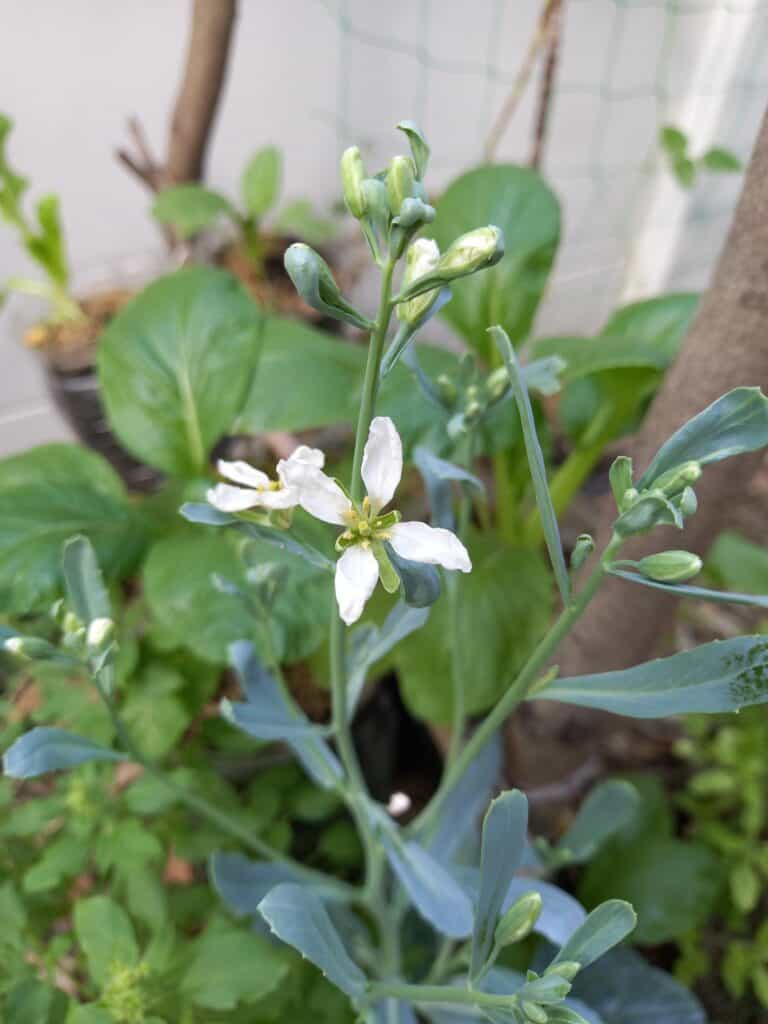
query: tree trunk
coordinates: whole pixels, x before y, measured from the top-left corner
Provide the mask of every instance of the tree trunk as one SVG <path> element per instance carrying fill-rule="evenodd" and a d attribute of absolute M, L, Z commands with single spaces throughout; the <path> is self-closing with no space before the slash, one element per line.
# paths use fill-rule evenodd
<path fill-rule="evenodd" d="M 194 0 L 191 33 L 184 74 L 174 110 L 165 169 L 168 180 L 172 183 L 202 180 L 207 145 L 225 79 L 233 27 L 236 15 L 236 0 Z"/>
<path fill-rule="evenodd" d="M 714 275 L 678 358 L 667 375 L 629 452 L 633 456 L 637 476 L 644 470 L 659 447 L 676 429 L 722 394 L 739 385 L 765 386 L 768 375 L 768 113 L 762 122 L 734 219 Z M 631 666 L 652 656 L 674 613 L 674 601 L 660 592 L 613 578 L 607 580 L 557 659 L 564 676 Z M 684 535 L 673 528 L 657 529 L 645 537 L 633 539 L 622 550 L 622 557 L 637 558 L 654 551 L 682 547 L 703 555 L 727 521 L 730 508 L 743 499 L 762 455 L 755 453 L 708 466 L 696 487 L 700 509 L 686 524 Z M 606 544 L 616 512 L 612 502 L 605 500 L 597 542 L 599 551 Z"/>

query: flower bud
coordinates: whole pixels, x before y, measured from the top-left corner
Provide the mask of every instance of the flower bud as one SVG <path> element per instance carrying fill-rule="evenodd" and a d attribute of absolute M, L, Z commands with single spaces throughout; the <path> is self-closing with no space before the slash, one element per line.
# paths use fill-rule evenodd
<path fill-rule="evenodd" d="M 645 557 L 639 560 L 637 567 L 640 572 L 648 578 L 659 582 L 674 583 L 684 582 L 696 576 L 702 570 L 702 560 L 695 554 L 682 550 L 670 550 Z"/>
<path fill-rule="evenodd" d="M 366 175 L 359 147 L 354 146 L 345 150 L 341 159 L 341 177 L 343 194 L 346 205 L 353 217 L 359 219 L 366 213 L 367 207 L 364 186 Z"/>
<path fill-rule="evenodd" d="M 595 545 L 592 537 L 588 534 L 580 534 L 578 538 L 571 554 L 570 565 L 571 570 L 576 571 L 583 565 L 585 561 L 594 550 Z"/>
<path fill-rule="evenodd" d="M 440 374 L 435 381 L 440 397 L 449 408 L 454 405 L 458 397 L 458 390 L 454 381 L 448 374 Z"/>
<path fill-rule="evenodd" d="M 399 216 L 401 208 L 406 199 L 413 197 L 415 178 L 413 160 L 409 157 L 400 155 L 392 158 L 387 172 L 386 185 L 390 210 L 393 216 Z"/>
<path fill-rule="evenodd" d="M 520 897 L 505 913 L 497 925 L 494 936 L 495 947 L 502 948 L 518 942 L 525 938 L 532 930 L 541 912 L 542 906 L 542 897 L 537 891 L 531 891 Z"/>
<path fill-rule="evenodd" d="M 65 611 L 61 623 L 62 629 L 65 634 L 76 634 L 81 630 L 83 625 L 80 619 L 76 616 L 74 612 L 69 611 Z"/>
<path fill-rule="evenodd" d="M 692 515 L 697 511 L 698 505 L 697 497 L 692 487 L 688 486 L 684 490 L 675 500 L 680 511 L 684 517 L 688 517 Z"/>
<path fill-rule="evenodd" d="M 423 276 L 432 272 L 439 265 L 440 253 L 437 243 L 432 239 L 418 238 L 410 245 L 406 254 L 406 265 L 403 277 L 403 289 Z M 397 305 L 397 315 L 400 320 L 410 324 L 416 323 L 436 300 L 442 290 L 438 287 Z"/>
<path fill-rule="evenodd" d="M 562 962 L 553 964 L 545 970 L 545 976 L 554 975 L 561 977 L 570 982 L 574 979 L 581 969 L 581 964 L 574 961 L 564 961 Z"/>
<path fill-rule="evenodd" d="M 420 198 L 408 197 L 402 203 L 399 214 L 395 217 L 395 221 L 399 227 L 410 230 L 418 228 L 433 221 L 437 212 L 434 208 Z"/>
<path fill-rule="evenodd" d="M 697 482 L 703 473 L 700 463 L 690 460 L 661 474 L 653 483 L 653 488 L 660 490 L 668 497 L 677 495 L 687 487 Z"/>
<path fill-rule="evenodd" d="M 47 641 L 41 638 L 21 636 L 14 636 L 5 640 L 3 646 L 4 650 L 13 655 L 24 660 L 54 660 L 58 655 L 57 649 Z"/>
<path fill-rule="evenodd" d="M 507 392 L 510 386 L 510 377 L 509 372 L 505 366 L 500 366 L 491 373 L 486 379 L 485 385 L 487 394 L 490 401 L 495 402 L 499 401 Z"/>
<path fill-rule="evenodd" d="M 342 295 L 330 269 L 327 264 L 314 249 L 303 243 L 293 243 L 286 251 L 284 257 L 285 268 L 299 295 L 309 306 L 334 318 L 344 321 L 364 330 L 369 330 L 374 325 L 350 304 Z"/>
<path fill-rule="evenodd" d="M 88 625 L 86 633 L 86 643 L 89 653 L 98 655 L 105 652 L 115 642 L 115 624 L 113 620 L 109 618 L 96 618 Z"/>
<path fill-rule="evenodd" d="M 531 1024 L 547 1024 L 549 1017 L 547 1013 L 542 1007 L 528 1001 L 521 1002 L 521 1009 L 526 1020 L 531 1022 Z"/>
<path fill-rule="evenodd" d="M 620 511 L 624 511 L 627 506 L 625 502 L 625 496 L 628 491 L 633 489 L 633 473 L 632 460 L 626 456 L 620 456 L 615 459 L 610 468 L 609 479 L 615 502 Z"/>
<path fill-rule="evenodd" d="M 500 228 L 491 225 L 468 232 L 454 241 L 440 260 L 438 270 L 445 280 L 473 273 L 481 269 L 495 265 L 504 256 L 504 239 Z"/>

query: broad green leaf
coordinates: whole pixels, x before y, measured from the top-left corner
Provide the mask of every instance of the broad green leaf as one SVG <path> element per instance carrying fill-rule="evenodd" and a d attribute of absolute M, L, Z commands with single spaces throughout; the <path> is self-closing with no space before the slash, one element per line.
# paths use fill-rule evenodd
<path fill-rule="evenodd" d="M 666 152 L 672 156 L 677 156 L 684 155 L 687 150 L 688 144 L 687 136 L 679 129 L 673 126 L 667 125 L 662 127 L 659 134 L 659 140 L 662 147 Z"/>
<path fill-rule="evenodd" d="M 701 157 L 700 164 L 709 171 L 719 173 L 737 173 L 743 171 L 743 165 L 738 156 L 729 150 L 722 147 L 712 147 Z"/>
<path fill-rule="evenodd" d="M 273 945 L 264 937 L 224 921 L 216 921 L 206 929 L 195 945 L 191 963 L 181 979 L 180 994 L 198 1007 L 221 1011 L 232 1010 L 240 1003 L 255 1003 L 271 992 L 289 977 L 290 962 L 283 951 Z"/>
<path fill-rule="evenodd" d="M 659 450 L 637 485 L 638 489 L 648 488 L 663 473 L 688 461 L 697 461 L 704 465 L 737 455 L 757 450 L 768 445 L 768 400 L 757 387 L 739 387 L 722 396 L 679 429 Z"/>
<path fill-rule="evenodd" d="M 165 757 L 174 748 L 190 724 L 192 716 L 179 696 L 172 693 L 153 693 L 151 686 L 134 687 L 128 692 L 122 709 L 122 713 L 131 734 L 137 737 L 143 754 L 152 759 Z M 151 665 L 144 676 L 151 674 Z"/>
<path fill-rule="evenodd" d="M 80 837 L 65 832 L 58 835 L 45 846 L 39 858 L 23 875 L 23 891 L 33 894 L 46 892 L 59 887 L 64 879 L 75 877 L 87 868 L 89 856 L 89 850 Z"/>
<path fill-rule="evenodd" d="M 99 376 L 108 417 L 121 442 L 137 457 L 167 473 L 184 476 L 204 473 L 211 447 L 233 427 L 251 388 L 259 356 L 262 316 L 241 285 L 226 272 L 206 267 L 181 269 L 154 282 L 118 313 L 104 333 L 99 348 Z"/>
<path fill-rule="evenodd" d="M 620 780 L 607 780 L 594 787 L 582 804 L 575 819 L 557 844 L 557 851 L 567 858 L 567 863 L 583 863 L 591 859 L 600 846 L 635 815 L 639 802 L 637 790 L 628 782 Z"/>
<path fill-rule="evenodd" d="M 545 540 L 563 604 L 568 605 L 570 593 L 570 580 L 564 557 L 557 519 L 551 499 L 542 450 L 538 439 L 534 417 L 528 393 L 515 353 L 508 336 L 501 327 L 490 327 L 489 331 L 509 372 L 511 389 L 519 412 L 531 476 Z"/>
<path fill-rule="evenodd" d="M 28 977 L 14 983 L 4 995 L 2 1004 L 4 1024 L 63 1024 L 68 1018 L 69 1000 L 63 991 L 33 977 Z"/>
<path fill-rule="evenodd" d="M 198 184 L 186 183 L 165 188 L 158 193 L 152 205 L 152 215 L 163 224 L 170 226 L 183 238 L 189 238 L 209 227 L 222 216 L 227 216 L 237 219 L 237 212 L 227 198 L 219 193 Z"/>
<path fill-rule="evenodd" d="M 103 986 L 109 978 L 110 970 L 116 966 L 133 967 L 139 962 L 139 951 L 132 924 L 124 910 L 108 897 L 98 895 L 77 901 L 74 911 L 74 929 L 77 940 L 86 958 L 91 975 L 99 986 Z"/>
<path fill-rule="evenodd" d="M 50 727 L 36 727 L 19 738 L 6 752 L 3 758 L 4 775 L 14 778 L 32 778 L 45 773 L 73 767 L 88 761 L 115 761 L 124 760 L 126 755 L 103 747 L 86 738 L 72 734 L 62 729 Z"/>
<path fill-rule="evenodd" d="M 281 687 L 273 675 L 264 668 L 251 644 L 241 641 L 230 645 L 229 658 L 246 696 L 246 702 L 222 701 L 222 713 L 233 724 L 250 735 L 263 740 L 285 740 L 312 779 L 323 787 L 335 787 L 342 778 L 342 769 L 338 760 L 326 743 L 321 730 L 310 722 Z"/>
<path fill-rule="evenodd" d="M 276 204 L 280 191 L 282 168 L 282 159 L 279 150 L 272 146 L 267 146 L 257 151 L 248 163 L 243 173 L 241 184 L 242 201 L 248 215 L 258 221 Z"/>
<path fill-rule="evenodd" d="M 537 552 L 500 545 L 497 536 L 470 534 L 468 545 L 473 563 L 473 572 L 458 580 L 462 613 L 455 636 L 447 600 L 437 601 L 424 627 L 401 642 L 393 651 L 393 660 L 398 672 L 404 700 L 411 711 L 419 717 L 435 722 L 450 722 L 453 699 L 451 681 L 451 653 L 454 640 L 461 645 L 466 664 L 472 664 L 472 672 L 464 680 L 466 707 L 470 715 L 485 710 L 497 700 L 548 625 L 553 601 L 549 574 L 545 562 Z M 525 579 L 525 589 L 518 586 L 521 579 Z"/>
<path fill-rule="evenodd" d="M 719 535 L 709 552 L 706 561 L 706 569 L 715 575 L 720 583 L 730 589 L 755 594 L 768 594 L 768 550 L 765 546 L 754 543 L 736 532 L 726 531 Z"/>
<path fill-rule="evenodd" d="M 557 198 L 537 172 L 511 165 L 494 165 L 471 170 L 453 182 L 440 198 L 431 232 L 443 252 L 461 234 L 482 225 L 494 224 L 503 230 L 505 241 L 505 256 L 496 267 L 452 283 L 453 298 L 441 313 L 474 349 L 490 359 L 493 351 L 485 332 L 489 324 L 500 324 L 516 343 L 528 336 L 557 250 L 560 234 L 560 213 Z"/>
<path fill-rule="evenodd" d="M 49 444 L 0 461 L 0 594 L 4 611 L 23 613 L 43 607 L 60 593 L 63 584 L 61 557 L 63 543 L 74 535 L 84 534 L 94 546 L 98 562 L 109 580 L 120 578 L 132 569 L 142 550 L 146 539 L 144 527 L 129 502 L 122 483 L 106 461 L 96 454 L 76 445 Z"/>
<path fill-rule="evenodd" d="M 762 595 L 715 590 L 698 586 L 685 584 L 670 584 L 650 579 L 643 574 L 616 568 L 607 570 L 613 575 L 624 580 L 664 591 L 672 596 L 693 598 L 718 603 L 740 604 L 763 608 L 768 608 L 768 595 Z"/>
<path fill-rule="evenodd" d="M 700 297 L 697 293 L 670 293 L 653 298 L 634 302 L 621 307 L 612 314 L 600 332 L 600 336 L 609 339 L 622 338 L 631 346 L 650 345 L 666 359 L 665 365 L 670 365 L 678 353 L 682 341 L 698 309 Z"/>
<path fill-rule="evenodd" d="M 215 889 L 230 911 L 237 916 L 257 915 L 259 905 L 271 890 L 281 883 L 298 881 L 295 871 L 289 866 L 277 862 L 255 861 L 237 853 L 217 852 L 211 858 L 209 864 L 209 876 Z"/>
<path fill-rule="evenodd" d="M 298 950 L 304 957 L 314 963 L 331 982 L 353 999 L 363 996 L 367 983 L 366 976 L 351 959 L 320 897 L 307 887 L 293 884 L 281 884 L 272 890 L 259 905 L 259 910 L 274 934 L 284 942 Z"/>
<path fill-rule="evenodd" d="M 493 949 L 494 933 L 509 887 L 522 859 L 527 838 L 528 816 L 528 802 L 520 791 L 514 790 L 502 794 L 491 803 L 484 820 L 482 834 L 480 877 L 480 886 L 475 908 L 475 917 L 472 944 L 470 974 L 475 978 L 480 974 Z"/>
<path fill-rule="evenodd" d="M 69 602 L 75 614 L 86 626 L 97 618 L 111 618 L 111 605 L 94 549 L 87 537 L 77 536 L 65 542 L 62 559 L 62 569 Z"/>
<path fill-rule="evenodd" d="M 240 429 L 256 432 L 267 430 L 300 430 L 353 420 L 358 402 L 365 362 L 365 350 L 303 324 L 278 317 L 269 317 L 265 322 L 259 370 L 245 401 L 239 423 Z"/>
<path fill-rule="evenodd" d="M 423 847 L 414 841 L 402 841 L 393 827 L 381 830 L 379 837 L 393 871 L 408 895 L 418 913 L 438 931 L 452 938 L 464 938 L 471 933 L 473 926 L 473 915 L 472 904 L 464 891 L 436 858 Z"/>
<path fill-rule="evenodd" d="M 597 708 L 632 717 L 648 718 L 695 712 L 712 713 L 738 710 L 768 701 L 768 640 L 762 636 L 746 636 L 707 644 L 625 670 L 556 680 L 535 695 L 535 699 L 556 700 L 581 706 Z"/>
<path fill-rule="evenodd" d="M 640 955 L 629 949 L 618 949 L 608 954 L 587 971 L 579 974 L 574 984 L 573 994 L 598 1011 L 605 1024 L 706 1024 L 707 1018 L 695 997 L 670 975 L 648 964 Z"/>
<path fill-rule="evenodd" d="M 114 1024 L 114 1018 L 110 1012 L 95 1004 L 81 1004 L 74 1007 L 72 1012 L 67 1019 L 67 1024 Z M 147 1024 L 152 1024 L 148 1019 Z"/>
<path fill-rule="evenodd" d="M 368 623 L 358 626 L 351 635 L 347 657 L 347 694 L 349 714 L 353 715 L 363 689 L 369 669 L 393 649 L 399 642 L 419 629 L 425 624 L 429 615 L 428 608 L 414 608 L 401 601 L 394 607 L 381 627 Z"/>
<path fill-rule="evenodd" d="M 632 907 L 626 902 L 613 899 L 602 904 L 590 913 L 585 920 L 562 947 L 552 963 L 577 962 L 584 969 L 601 957 L 630 934 L 636 926 L 636 916 Z"/>

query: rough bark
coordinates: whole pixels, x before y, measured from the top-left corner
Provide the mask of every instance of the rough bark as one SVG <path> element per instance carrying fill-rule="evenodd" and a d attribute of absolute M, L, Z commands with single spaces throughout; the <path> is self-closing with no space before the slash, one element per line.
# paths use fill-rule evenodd
<path fill-rule="evenodd" d="M 768 113 L 762 122 L 734 219 L 714 274 L 678 358 L 668 374 L 630 450 L 640 474 L 663 442 L 683 423 L 728 390 L 740 385 L 765 386 L 768 379 Z M 614 579 L 607 581 L 557 659 L 564 675 L 626 667 L 652 657 L 672 617 L 675 602 L 653 590 Z M 659 529 L 626 545 L 621 557 L 638 558 L 653 551 L 683 547 L 703 555 L 732 514 L 734 505 L 746 494 L 761 455 L 737 457 L 708 467 L 696 487 L 700 511 L 687 521 L 684 535 L 672 528 Z M 607 542 L 615 512 L 607 499 L 601 515 L 598 549 Z"/>

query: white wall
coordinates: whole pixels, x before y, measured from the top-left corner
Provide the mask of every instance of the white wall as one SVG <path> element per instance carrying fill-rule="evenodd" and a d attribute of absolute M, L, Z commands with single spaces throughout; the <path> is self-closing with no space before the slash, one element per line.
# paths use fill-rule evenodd
<path fill-rule="evenodd" d="M 275 141 L 286 155 L 286 196 L 306 195 L 326 205 L 334 199 L 339 148 L 354 140 L 366 148 L 372 163 L 385 161 L 398 142 L 391 126 L 403 116 L 422 122 L 433 147 L 435 185 L 480 160 L 483 141 L 521 61 L 540 8 L 535 0 L 324 0 L 242 0 L 234 58 L 211 151 L 208 181 L 232 191 L 245 158 L 259 145 Z M 148 196 L 113 158 L 114 147 L 125 139 L 125 116 L 139 113 L 157 150 L 162 150 L 166 122 L 186 42 L 187 0 L 28 0 L 23 4 L 5 1 L 0 38 L 0 106 L 17 121 L 10 146 L 13 164 L 33 180 L 33 196 L 52 189 L 61 196 L 72 262 L 81 277 L 103 267 L 138 261 L 157 246 L 157 233 L 147 216 Z M 652 171 L 657 129 L 690 85 L 689 70 L 722 0 L 673 5 L 654 0 L 566 0 L 567 18 L 546 168 L 564 203 L 566 233 L 557 276 L 539 321 L 541 331 L 590 330 L 602 322 L 620 289 L 636 212 Z M 0 378 L 0 451 L 17 450 L 62 435 L 62 425 L 50 409 L 35 360 L 19 346 L 19 317 L 9 310 L 0 324 L 4 371 Z M 766 4 L 728 4 L 729 18 L 749 20 L 748 44 L 726 97 L 727 117 L 716 140 L 747 155 L 766 96 Z M 737 181 L 706 186 L 691 199 L 693 250 L 676 252 L 670 264 L 684 286 L 702 286 L 723 234 L 738 185 Z M 534 97 L 529 93 L 505 136 L 501 158 L 527 159 Z M 0 280 L 28 269 L 12 234 L 0 222 Z M 714 206 L 700 197 L 717 195 Z"/>

